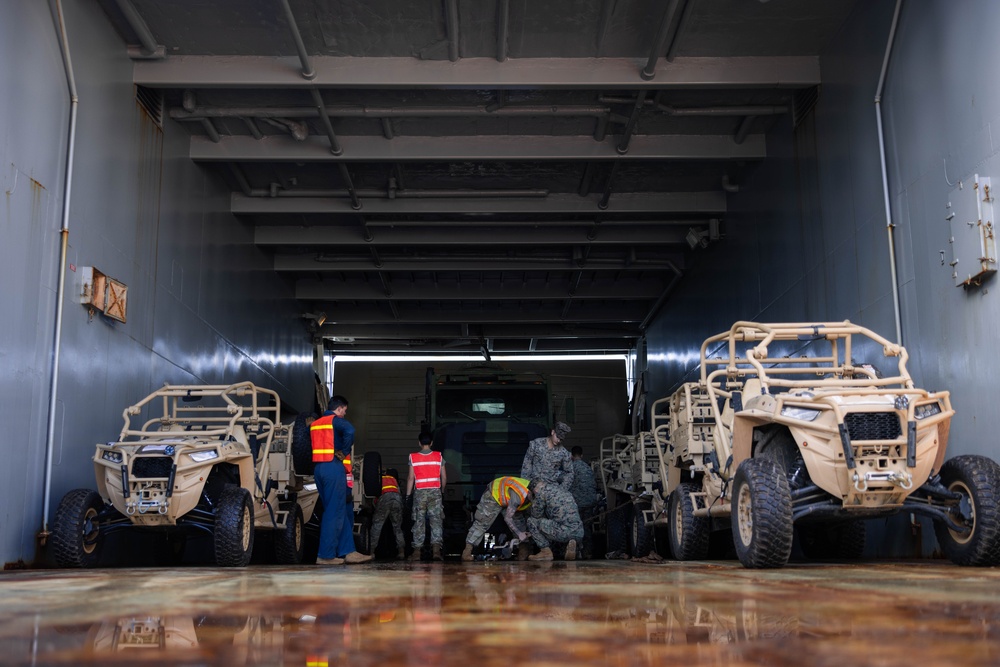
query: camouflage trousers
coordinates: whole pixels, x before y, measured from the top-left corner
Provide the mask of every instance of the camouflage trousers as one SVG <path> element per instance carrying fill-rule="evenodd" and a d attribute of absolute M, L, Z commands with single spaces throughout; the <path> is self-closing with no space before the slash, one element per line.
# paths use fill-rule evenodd
<path fill-rule="evenodd" d="M 424 544 L 426 533 L 426 522 L 430 523 L 430 544 L 439 546 L 443 544 L 443 507 L 441 489 L 415 489 L 413 497 L 412 517 L 414 522 L 413 527 L 413 536 L 412 545 L 415 550 L 419 550 Z"/>
<path fill-rule="evenodd" d="M 474 517 L 474 521 L 466 537 L 466 543 L 476 545 L 480 542 L 491 527 L 497 517 L 504 509 L 493 497 L 488 488 L 477 506 Z M 515 512 L 514 517 L 514 523 L 521 532 L 527 532 L 527 525 L 522 512 Z"/>
<path fill-rule="evenodd" d="M 584 531 L 582 540 L 582 544 L 579 545 L 582 551 L 581 556 L 588 559 L 592 554 L 593 544 L 593 529 L 594 517 L 596 513 L 596 504 L 578 505 L 579 512 L 583 525 Z"/>
<path fill-rule="evenodd" d="M 551 547 L 551 542 L 565 543 L 572 539 L 581 542 L 584 536 L 584 530 L 583 525 L 579 518 L 575 520 L 563 520 L 529 517 L 527 524 L 532 539 L 539 548 Z"/>
<path fill-rule="evenodd" d="M 387 518 L 391 521 L 394 532 L 397 548 L 402 550 L 405 546 L 405 540 L 402 528 L 402 518 L 403 506 L 402 499 L 399 493 L 388 493 L 379 497 L 375 507 L 373 518 L 371 537 L 373 541 L 372 548 L 373 553 L 379 542 L 384 524 Z"/>

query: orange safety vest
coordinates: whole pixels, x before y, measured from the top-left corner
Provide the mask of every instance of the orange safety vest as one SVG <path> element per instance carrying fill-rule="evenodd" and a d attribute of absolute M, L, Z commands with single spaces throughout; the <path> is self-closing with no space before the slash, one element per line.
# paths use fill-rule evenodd
<path fill-rule="evenodd" d="M 517 509 L 522 510 L 531 505 L 530 500 L 527 500 L 528 496 L 528 488 L 529 480 L 516 477 L 502 477 L 494 480 L 490 485 L 490 491 L 492 496 L 500 506 L 507 507 L 515 498 L 518 504 Z"/>
<path fill-rule="evenodd" d="M 396 479 L 389 475 L 384 475 L 382 478 L 382 494 L 391 493 L 399 493 L 399 488 Z"/>
<path fill-rule="evenodd" d="M 333 461 L 335 457 L 335 448 L 333 423 L 337 416 L 332 414 L 323 416 L 313 421 L 310 427 L 310 432 L 312 448 L 312 460 L 317 463 Z M 353 474 L 351 457 L 349 452 L 343 459 L 346 473 L 347 488 L 353 488 Z"/>
<path fill-rule="evenodd" d="M 441 487 L 441 468 L 443 459 L 441 452 L 431 452 L 426 454 L 422 453 L 409 454 L 409 462 L 414 472 L 415 484 L 415 489 L 429 489 Z"/>
<path fill-rule="evenodd" d="M 312 448 L 312 458 L 313 462 L 328 462 L 334 459 L 335 450 L 333 422 L 338 416 L 330 414 L 320 417 L 313 421 L 310 427 L 310 432 Z"/>

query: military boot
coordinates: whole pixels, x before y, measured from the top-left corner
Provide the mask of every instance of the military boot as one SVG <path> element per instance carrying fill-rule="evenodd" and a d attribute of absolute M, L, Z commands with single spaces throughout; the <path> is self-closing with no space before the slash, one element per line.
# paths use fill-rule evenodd
<path fill-rule="evenodd" d="M 441 549 L 441 545 L 435 544 L 432 547 L 432 560 L 437 561 L 443 561 L 442 551 Z"/>
<path fill-rule="evenodd" d="M 571 540 L 567 543 L 565 551 L 564 560 L 568 561 L 572 561 L 576 559 L 577 546 L 576 540 Z"/>
<path fill-rule="evenodd" d="M 473 555 L 472 551 L 474 545 L 466 543 L 465 547 L 461 556 L 461 560 L 464 562 L 469 562 L 473 561 Z"/>
<path fill-rule="evenodd" d="M 537 554 L 532 555 L 528 557 L 528 560 L 533 561 L 552 561 L 554 557 L 552 551 L 550 547 L 546 547 L 541 549 Z"/>
<path fill-rule="evenodd" d="M 421 551 L 422 553 L 422 547 L 417 547 L 415 546 L 413 551 L 407 560 L 413 562 L 421 561 L 422 556 Z"/>

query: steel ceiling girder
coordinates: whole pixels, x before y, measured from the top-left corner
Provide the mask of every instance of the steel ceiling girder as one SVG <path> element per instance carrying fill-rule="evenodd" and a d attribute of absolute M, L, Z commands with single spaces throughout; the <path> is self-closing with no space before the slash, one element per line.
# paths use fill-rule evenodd
<path fill-rule="evenodd" d="M 223 136 L 217 141 L 205 136 L 191 136 L 189 155 L 195 162 L 368 162 L 391 161 L 397 162 L 460 161 L 542 161 L 589 160 L 594 161 L 687 160 L 763 160 L 766 156 L 765 135 L 750 135 L 737 144 L 730 134 L 718 135 L 639 135 L 631 138 L 627 154 L 618 153 L 614 135 L 598 142 L 589 136 L 502 135 L 486 136 L 397 136 L 390 140 L 380 136 L 337 136 L 342 153 L 333 155 L 326 137 L 313 135 L 300 142 L 291 137 L 278 135 L 256 139 L 251 136 Z"/>
<path fill-rule="evenodd" d="M 638 246 L 683 244 L 688 230 L 672 226 L 611 227 L 604 229 L 593 239 L 588 238 L 589 228 L 583 225 L 578 229 L 513 226 L 499 225 L 492 228 L 368 228 L 369 235 L 366 239 L 366 230 L 360 226 L 321 226 L 257 225 L 254 232 L 255 244 L 270 246 L 292 245 L 301 246 L 367 246 L 378 245 L 401 246 L 492 246 L 591 245 L 619 245 Z"/>
<path fill-rule="evenodd" d="M 387 272 L 474 271 L 550 271 L 563 272 L 584 269 L 588 271 L 647 272 L 665 271 L 683 263 L 683 255 L 679 252 L 660 260 L 646 260 L 629 262 L 624 259 L 618 260 L 601 259 L 596 261 L 586 260 L 582 266 L 568 255 L 563 258 L 502 257 L 464 258 L 436 257 L 428 259 L 414 258 L 381 258 L 377 269 Z M 318 259 L 316 253 L 307 255 L 295 255 L 277 254 L 274 258 L 274 270 L 284 272 L 354 272 L 371 271 L 376 268 L 371 259 L 336 258 Z"/>
<path fill-rule="evenodd" d="M 651 80 L 639 78 L 636 60 L 629 58 L 516 58 L 500 62 L 491 58 L 466 58 L 453 62 L 401 57 L 361 57 L 317 56 L 310 58 L 317 76 L 310 80 L 302 79 L 300 61 L 295 57 L 241 56 L 172 56 L 163 60 L 134 62 L 133 83 L 154 88 L 303 88 L 400 89 L 431 88 L 501 89 L 506 88 L 637 90 L 658 90 L 672 88 L 802 88 L 820 84 L 819 56 L 682 57 L 656 63 Z"/>
<path fill-rule="evenodd" d="M 491 215 L 527 213 L 540 215 L 559 214 L 577 214 L 592 215 L 610 212 L 643 213 L 657 215 L 680 214 L 699 214 L 707 216 L 722 216 L 726 211 L 726 192 L 720 190 L 701 192 L 615 193 L 606 212 L 599 208 L 600 194 L 584 196 L 563 193 L 549 194 L 544 197 L 506 198 L 395 198 L 366 198 L 362 200 L 364 214 L 468 214 L 480 216 L 487 212 Z M 240 215 L 311 214 L 356 213 L 348 198 L 318 197 L 250 197 L 238 192 L 231 195 L 231 212 Z"/>
<path fill-rule="evenodd" d="M 579 324 L 612 323 L 622 327 L 632 322 L 637 326 L 648 314 L 648 306 L 640 302 L 621 303 L 575 302 L 567 316 L 562 317 L 562 306 L 557 302 L 542 302 L 530 305 L 497 304 L 485 305 L 456 302 L 430 305 L 422 302 L 403 302 L 396 304 L 396 313 L 392 313 L 382 304 L 341 303 L 318 300 L 314 302 L 314 308 L 327 312 L 327 320 L 323 330 L 335 324 L 414 324 L 449 323 L 455 324 L 522 323 L 535 325 L 545 323 L 553 324 L 564 323 Z M 350 299 L 351 294 L 343 294 L 343 299 Z"/>
<path fill-rule="evenodd" d="M 295 288 L 295 297 L 304 300 L 335 300 L 349 294 L 351 299 L 376 301 L 383 300 L 406 301 L 430 300 L 439 301 L 487 301 L 527 299 L 536 300 L 578 300 L 609 299 L 650 301 L 660 296 L 664 285 L 654 280 L 643 280 L 603 281 L 599 284 L 581 284 L 573 291 L 569 281 L 564 279 L 545 281 L 535 280 L 497 285 L 492 279 L 488 284 L 466 281 L 448 280 L 408 282 L 397 281 L 392 284 L 391 293 L 387 295 L 380 285 L 365 281 L 311 280 L 299 280 Z"/>

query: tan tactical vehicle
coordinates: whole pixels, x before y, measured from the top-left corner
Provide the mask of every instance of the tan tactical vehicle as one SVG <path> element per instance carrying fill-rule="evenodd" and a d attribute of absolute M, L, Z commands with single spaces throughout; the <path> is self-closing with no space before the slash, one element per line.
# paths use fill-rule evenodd
<path fill-rule="evenodd" d="M 123 529 L 159 530 L 182 534 L 198 530 L 213 535 L 215 563 L 222 566 L 246 566 L 252 557 L 255 531 L 271 531 L 276 562 L 293 565 L 303 559 L 304 524 L 311 519 L 319 497 L 313 481 L 295 473 L 292 450 L 303 446 L 293 442 L 291 427 L 280 423 L 280 400 L 276 393 L 245 381 L 231 385 L 166 385 L 123 411 L 124 425 L 117 442 L 98 444 L 93 458 L 98 491 L 80 488 L 69 492 L 60 502 L 54 518 L 51 539 L 55 560 L 62 567 L 88 567 L 98 565 L 103 542 L 109 533 Z M 137 428 L 131 421 L 137 417 L 144 420 Z"/>
<path fill-rule="evenodd" d="M 647 557 L 653 546 L 651 527 L 666 524 L 667 518 L 663 481 L 667 479 L 666 462 L 663 453 L 652 432 L 644 431 L 634 435 L 617 434 L 602 439 L 600 448 L 599 471 L 607 504 L 606 511 L 602 513 L 603 523 L 597 531 L 606 534 L 608 552 L 621 552 L 634 557 Z"/>
<path fill-rule="evenodd" d="M 940 547 L 953 562 L 964 565 L 1000 564 L 1000 466 L 983 456 L 961 456 L 945 461 L 952 410 L 948 393 L 916 389 L 906 367 L 906 349 L 848 321 L 816 324 L 766 324 L 738 322 L 727 332 L 711 337 L 702 344 L 700 381 L 686 383 L 670 397 L 653 403 L 653 434 L 667 465 L 668 531 L 674 556 L 681 560 L 705 558 L 711 529 L 730 526 L 739 561 L 747 568 L 782 567 L 791 555 L 794 528 L 807 558 L 859 558 L 864 547 L 865 519 L 903 512 L 932 517 Z M 884 377 L 872 365 L 859 365 L 852 359 L 877 352 L 896 359 L 894 374 Z"/>

